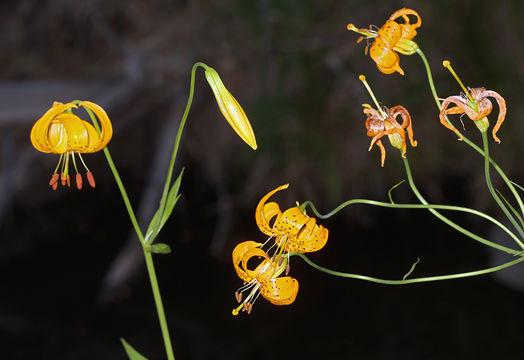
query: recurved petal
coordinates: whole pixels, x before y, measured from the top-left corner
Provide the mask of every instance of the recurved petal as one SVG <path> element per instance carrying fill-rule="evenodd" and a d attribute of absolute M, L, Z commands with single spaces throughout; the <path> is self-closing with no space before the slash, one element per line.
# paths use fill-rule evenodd
<path fill-rule="evenodd" d="M 53 148 L 51 146 L 48 142 L 48 135 L 49 127 L 54 118 L 59 114 L 60 114 L 71 108 L 76 108 L 76 105 L 71 103 L 63 104 L 55 102 L 51 108 L 38 120 L 36 122 L 32 128 L 30 135 L 31 141 L 34 147 L 39 151 L 48 153 L 53 152 Z"/>
<path fill-rule="evenodd" d="M 246 253 L 253 249 L 260 247 L 263 244 L 252 241 L 246 241 L 238 244 L 234 249 L 232 253 L 232 258 L 234 267 L 239 277 L 243 280 L 247 282 L 251 281 L 252 279 L 248 277 L 248 276 L 244 270 L 240 268 L 240 264 L 242 260 Z"/>
<path fill-rule="evenodd" d="M 283 233 L 287 234 L 291 238 L 296 237 L 301 229 L 311 218 L 303 213 L 298 207 L 292 207 L 294 208 L 287 209 L 277 221 L 275 221 L 274 228 L 280 232 L 278 233 Z"/>
<path fill-rule="evenodd" d="M 95 143 L 89 147 L 85 152 L 89 153 L 98 151 L 103 149 L 108 143 L 111 139 L 113 134 L 113 130 L 111 122 L 107 114 L 103 108 L 96 104 L 92 102 L 88 101 L 82 101 L 79 105 L 85 108 L 91 110 L 95 114 L 98 119 L 100 123 L 100 132 L 99 137 Z"/>
<path fill-rule="evenodd" d="M 205 73 L 206 78 L 215 96 L 216 100 L 223 115 L 234 130 L 245 142 L 255 150 L 257 149 L 257 145 L 254 133 L 250 123 L 245 113 L 240 105 L 237 101 L 226 88 L 217 72 L 213 68 L 207 67 Z"/>
<path fill-rule="evenodd" d="M 296 298 L 299 288 L 299 284 L 297 280 L 291 277 L 287 276 L 285 277 L 275 278 L 266 280 L 261 283 L 260 291 L 262 296 L 275 305 L 288 305 L 294 302 Z"/>
<path fill-rule="evenodd" d="M 310 218 L 309 220 L 301 230 L 296 238 L 291 240 L 288 242 L 290 246 L 289 251 L 303 253 L 314 252 L 319 250 L 323 248 L 327 242 L 329 234 L 329 231 L 321 225 L 317 225 L 315 218 Z"/>
<path fill-rule="evenodd" d="M 255 219 L 258 226 L 261 231 L 265 234 L 273 236 L 279 234 L 280 232 L 275 230 L 274 227 L 270 226 L 270 222 L 273 217 L 277 216 L 277 220 L 281 213 L 278 204 L 272 202 L 266 204 L 266 201 L 275 193 L 281 190 L 289 188 L 289 184 L 285 184 L 271 191 L 262 198 L 256 208 L 255 213 Z"/>
<path fill-rule="evenodd" d="M 242 269 L 250 279 L 256 278 L 258 281 L 269 278 L 274 274 L 275 269 L 275 265 L 269 258 L 265 252 L 259 248 L 253 248 L 244 255 L 242 259 Z M 263 260 L 256 266 L 254 270 L 250 270 L 248 267 L 249 260 L 255 256 Z"/>
<path fill-rule="evenodd" d="M 371 58 L 375 61 L 380 71 L 386 74 L 390 74 L 397 71 L 403 75 L 403 71 L 399 65 L 399 58 L 398 54 L 394 51 L 380 38 L 376 38 L 374 42 L 370 48 L 370 54 Z"/>

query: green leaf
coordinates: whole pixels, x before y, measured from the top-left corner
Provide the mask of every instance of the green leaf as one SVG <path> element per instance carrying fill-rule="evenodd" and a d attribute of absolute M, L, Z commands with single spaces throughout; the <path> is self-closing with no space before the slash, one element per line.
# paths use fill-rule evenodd
<path fill-rule="evenodd" d="M 391 204 L 394 204 L 394 202 L 392 198 L 392 195 L 391 194 L 394 189 L 399 186 L 406 181 L 404 180 L 401 181 L 392 187 L 388 192 L 388 196 Z"/>
<path fill-rule="evenodd" d="M 120 339 L 125 350 L 130 360 L 148 360 L 147 358 L 142 355 L 137 351 L 128 343 L 126 342 L 124 338 L 120 338 Z"/>
<path fill-rule="evenodd" d="M 156 237 L 169 218 L 180 196 L 178 193 L 180 186 L 183 173 L 185 169 L 183 167 L 181 171 L 168 193 L 165 206 L 161 218 L 160 217 L 160 208 L 156 211 L 148 226 L 145 237 L 145 242 L 150 244 Z"/>
<path fill-rule="evenodd" d="M 499 196 L 503 199 L 506 204 L 517 218 L 518 218 L 524 230 L 524 223 L 523 219 L 516 210 L 502 194 L 498 189 L 495 189 Z"/>
<path fill-rule="evenodd" d="M 169 245 L 162 243 L 154 243 L 146 249 L 152 253 L 161 254 L 167 254 L 171 253 L 171 249 Z"/>
<path fill-rule="evenodd" d="M 165 223 L 168 219 L 172 212 L 180 196 L 178 193 L 180 187 L 182 176 L 185 168 L 182 168 L 181 172 L 175 181 L 168 194 L 164 211 L 162 217 L 160 228 L 162 228 Z"/>

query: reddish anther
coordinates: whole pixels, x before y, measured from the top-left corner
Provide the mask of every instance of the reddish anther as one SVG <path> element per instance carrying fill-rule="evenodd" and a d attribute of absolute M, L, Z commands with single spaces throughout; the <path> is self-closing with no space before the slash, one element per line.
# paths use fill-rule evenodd
<path fill-rule="evenodd" d="M 51 179 L 49 183 L 49 185 L 53 187 L 55 190 L 56 188 L 55 184 L 56 185 L 57 185 L 59 178 L 59 174 L 55 173 L 56 174 L 53 174 Z"/>
<path fill-rule="evenodd" d="M 82 182 L 82 177 L 80 173 L 77 173 L 75 178 L 77 187 L 79 190 L 82 189 L 83 181 Z"/>
<path fill-rule="evenodd" d="M 70 177 L 68 174 L 66 178 L 67 186 L 70 187 L 71 186 L 70 181 Z"/>
<path fill-rule="evenodd" d="M 238 303 L 240 303 L 242 300 L 242 294 L 237 291 L 235 293 L 235 297 Z"/>
<path fill-rule="evenodd" d="M 60 177 L 61 182 L 62 186 L 65 186 L 67 181 L 67 177 L 66 175 L 62 173 Z"/>
<path fill-rule="evenodd" d="M 92 188 L 95 188 L 96 184 L 95 183 L 94 177 L 92 173 L 93 172 L 88 171 L 86 174 L 88 181 L 88 182 Z"/>

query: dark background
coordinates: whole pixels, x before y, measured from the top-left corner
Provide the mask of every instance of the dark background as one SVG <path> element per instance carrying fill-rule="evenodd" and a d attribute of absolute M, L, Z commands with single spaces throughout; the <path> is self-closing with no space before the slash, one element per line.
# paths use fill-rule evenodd
<path fill-rule="evenodd" d="M 387 199 L 387 189 L 406 177 L 398 153 L 385 142 L 388 153 L 385 167 L 380 169 L 378 148 L 368 152 L 361 104 L 371 102 L 357 75 L 365 74 L 380 101 L 388 106 L 402 104 L 410 110 L 419 147 L 407 150 L 417 185 L 432 203 L 462 204 L 500 216 L 484 185 L 483 159 L 440 124 L 421 60 L 416 56 L 400 56 L 406 76 L 381 74 L 346 24 L 381 26 L 389 15 L 403 6 L 416 9 L 424 21 L 415 39 L 431 62 L 439 96 L 457 95 L 461 90 L 440 63 L 448 58 L 467 86 L 482 86 L 502 93 L 508 104 L 508 115 L 499 133 L 503 144 L 492 144 L 493 156 L 512 179 L 522 182 L 522 81 L 524 77 L 523 8 L 521 1 L 315 1 L 311 0 L 207 1 L 105 1 L 25 0 L 0 3 L 0 108 L 1 160 L 0 242 L 0 351 L 4 359 L 126 359 L 118 338 L 122 336 L 149 359 L 166 358 L 147 276 L 140 257 L 120 195 L 102 153 L 84 156 L 97 180 L 97 188 L 51 190 L 47 183 L 59 157 L 34 151 L 28 137 L 32 125 L 55 100 L 65 102 L 78 98 L 96 101 L 108 110 L 115 132 L 109 147 L 135 207 L 140 208 L 145 219 L 161 195 L 155 180 L 163 178 L 176 129 L 186 103 L 191 65 L 200 60 L 215 68 L 248 115 L 260 146 L 255 153 L 238 138 L 223 119 L 201 71 L 197 75 L 195 97 L 175 171 L 185 166 L 181 199 L 159 239 L 173 247 L 173 254 L 154 256 L 177 359 L 289 359 L 300 358 L 353 359 L 523 359 L 524 322 L 521 265 L 502 273 L 517 279 L 484 277 L 404 286 L 388 286 L 327 276 L 294 257 L 290 274 L 301 283 L 296 302 L 280 308 L 259 298 L 251 315 L 231 316 L 235 291 L 241 284 L 231 265 L 231 251 L 241 240 L 266 240 L 254 223 L 254 210 L 262 195 L 288 181 L 292 186 L 275 197 L 284 209 L 309 198 L 325 213 L 347 198 Z M 428 276 L 481 269 L 498 260 L 482 246 L 443 225 L 423 210 L 390 210 L 358 205 L 320 223 L 330 229 L 330 240 L 323 250 L 309 258 L 331 269 L 399 280 L 419 256 L 421 262 L 412 276 Z M 486 222 L 454 213 L 452 217 L 478 234 L 498 240 Z M 129 262 L 114 279 L 108 275 L 125 248 Z M 415 202 L 406 184 L 394 191 L 396 202 Z M 467 137 L 480 144 L 480 136 L 472 122 L 464 117 Z"/>

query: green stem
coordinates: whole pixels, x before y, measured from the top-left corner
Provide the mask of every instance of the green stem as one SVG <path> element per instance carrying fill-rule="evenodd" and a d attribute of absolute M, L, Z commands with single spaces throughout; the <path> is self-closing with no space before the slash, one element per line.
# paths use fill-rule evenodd
<path fill-rule="evenodd" d="M 516 220 L 511 214 L 494 189 L 491 181 L 489 161 L 488 162 L 489 154 L 489 146 L 487 137 L 487 133 L 484 131 L 481 132 L 483 141 L 485 157 L 485 177 L 486 183 L 491 194 L 494 199 L 503 212 L 513 225 L 523 239 L 524 239 L 524 232 L 521 227 Z"/>
<path fill-rule="evenodd" d="M 106 146 L 103 150 L 110 168 L 114 177 L 121 194 L 131 222 L 143 248 L 145 260 L 149 276 L 152 289 L 158 317 L 160 324 L 166 352 L 168 360 L 175 360 L 168 327 L 161 296 L 151 253 L 146 251 L 144 237 L 137 220 L 126 191 L 115 165 L 110 154 L 109 150 Z M 97 132 L 100 133 L 99 126 L 95 116 L 90 110 L 86 108 L 89 115 Z"/>
<path fill-rule="evenodd" d="M 207 65 L 201 62 L 198 62 L 193 65 L 191 73 L 190 84 L 190 89 L 187 104 L 184 112 L 177 132 L 175 141 L 170 161 L 167 175 L 163 190 L 159 209 L 161 214 L 163 215 L 166 204 L 167 197 L 171 183 L 174 166 L 178 151 L 182 135 L 189 113 L 192 103 L 194 94 L 195 74 L 198 67 L 201 67 L 205 69 L 209 69 Z M 162 217 L 160 215 L 157 220 L 157 228 Z M 153 241 L 155 236 L 152 236 L 148 241 L 149 244 Z"/>
<path fill-rule="evenodd" d="M 489 157 L 487 153 L 486 155 L 483 150 L 470 140 L 463 135 L 463 141 L 471 147 L 480 154 L 488 159 L 491 164 L 506 184 L 512 193 L 516 200 L 519 205 L 521 213 L 524 217 L 524 204 L 521 198 L 515 188 L 513 184 L 506 175 L 503 171 L 494 160 Z M 428 62 L 424 54 L 419 47 L 416 51 L 421 58 L 424 64 L 426 71 L 431 91 L 435 101 L 440 112 L 442 107 L 434 85 L 434 83 L 430 67 Z M 445 117 L 446 120 L 453 128 L 454 126 L 446 115 Z"/>
<path fill-rule="evenodd" d="M 524 246 L 517 236 L 514 234 L 505 226 L 497 220 L 486 214 L 476 210 L 458 206 L 425 204 L 395 204 L 364 199 L 352 199 L 341 204 L 327 214 L 320 214 L 313 203 L 309 201 L 304 202 L 301 206 L 302 207 L 309 205 L 316 217 L 323 219 L 331 217 L 346 207 L 355 204 L 364 204 L 389 208 L 410 209 L 436 209 L 465 212 L 473 214 L 486 219 L 500 228 L 505 232 L 517 243 L 522 247 Z M 486 245 L 513 255 L 520 255 L 522 251 L 512 249 L 492 242 L 486 239 L 480 238 L 482 240 L 475 239 Z"/>
<path fill-rule="evenodd" d="M 493 243 L 465 229 L 447 218 L 434 209 L 429 208 L 429 210 L 432 214 L 445 223 L 465 235 L 470 237 L 475 240 L 484 244 L 494 247 Z M 413 180 L 408 161 L 406 156 L 403 160 L 406 172 L 408 178 L 408 182 L 413 192 L 422 204 L 428 205 L 428 203 L 418 190 Z M 517 241 L 518 245 L 524 250 L 524 245 L 521 241 Z"/>
<path fill-rule="evenodd" d="M 403 285 L 407 284 L 425 282 L 445 280 L 469 277 L 492 273 L 512 266 L 524 261 L 524 256 L 514 260 L 495 267 L 492 267 L 476 271 L 468 272 L 446 275 L 425 277 L 401 280 L 390 280 L 378 278 L 362 275 L 335 271 L 319 266 L 313 262 L 303 254 L 294 252 L 289 255 L 296 255 L 300 257 L 309 265 L 322 272 L 332 275 L 346 278 L 350 278 L 368 281 L 382 284 L 393 285 Z"/>

